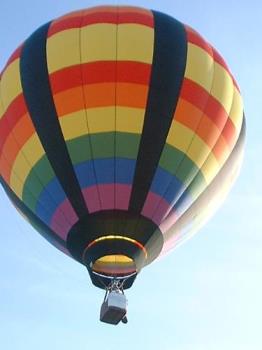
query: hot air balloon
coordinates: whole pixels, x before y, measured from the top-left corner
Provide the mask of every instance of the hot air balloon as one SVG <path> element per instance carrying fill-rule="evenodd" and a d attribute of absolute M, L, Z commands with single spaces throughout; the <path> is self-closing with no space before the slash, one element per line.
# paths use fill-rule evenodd
<path fill-rule="evenodd" d="M 0 90 L 0 179 L 5 192 L 18 210 L 42 236 L 58 249 L 86 266 L 94 285 L 107 291 L 101 310 L 101 320 L 110 323 L 126 322 L 126 301 L 124 290 L 131 287 L 137 275 L 144 267 L 176 247 L 200 227 L 228 191 L 238 173 L 242 155 L 245 130 L 242 99 L 236 82 L 220 54 L 192 28 L 163 13 L 135 7 L 115 6 L 100 6 L 70 13 L 41 26 L 12 54 L 1 74 Z"/>

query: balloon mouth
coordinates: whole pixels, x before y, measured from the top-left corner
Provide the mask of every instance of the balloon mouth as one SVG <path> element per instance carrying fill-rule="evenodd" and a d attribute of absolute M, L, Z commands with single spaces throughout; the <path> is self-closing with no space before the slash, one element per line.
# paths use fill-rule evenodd
<path fill-rule="evenodd" d="M 93 284 L 98 287 L 104 289 L 107 285 L 111 283 L 111 278 L 122 276 L 123 280 L 128 275 L 133 277 L 128 277 L 124 285 L 124 289 L 130 288 L 136 277 L 143 267 L 151 263 L 160 253 L 163 246 L 163 236 L 161 231 L 155 223 L 139 214 L 122 210 L 107 210 L 89 214 L 76 222 L 69 232 L 67 238 L 67 247 L 72 256 L 78 261 L 86 266 Z M 118 260 L 114 267 L 109 263 L 105 264 L 105 260 L 112 259 L 113 256 L 114 261 Z M 124 255 L 126 263 L 118 263 Z M 106 278 L 99 278 L 102 274 Z M 129 262 L 126 261 L 129 257 Z"/>
<path fill-rule="evenodd" d="M 123 277 L 131 275 L 135 273 L 137 273 L 137 269 L 135 261 L 131 258 L 125 255 L 117 254 L 113 255 L 106 255 L 98 259 L 93 263 L 91 263 L 90 268 L 91 266 L 93 272 L 104 276 L 108 276 Z"/>
<path fill-rule="evenodd" d="M 148 256 L 146 248 L 139 242 L 133 239 L 119 235 L 108 235 L 106 236 L 101 236 L 88 244 L 83 253 L 82 260 L 90 271 L 110 277 L 125 276 L 130 275 L 134 273 L 138 273 L 146 263 Z"/>

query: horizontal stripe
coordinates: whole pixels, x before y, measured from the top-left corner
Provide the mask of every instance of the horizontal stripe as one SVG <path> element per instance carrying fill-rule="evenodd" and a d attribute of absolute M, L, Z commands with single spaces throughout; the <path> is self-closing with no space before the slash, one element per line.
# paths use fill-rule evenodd
<path fill-rule="evenodd" d="M 33 192 L 34 188 L 24 188 L 23 194 L 23 198 L 22 199 L 20 195 L 16 197 L 19 198 L 23 204 L 25 208 L 35 214 L 35 208 L 30 204 L 36 201 L 35 193 Z M 46 217 L 51 214 L 49 205 L 45 205 L 47 204 L 42 202 L 38 204 L 40 209 L 41 207 L 41 214 L 36 216 L 37 218 L 41 219 L 42 223 L 48 224 Z M 21 182 L 20 178 L 15 173 L 14 176 L 13 180 L 15 184 L 20 184 Z M 63 223 L 62 224 L 58 223 L 56 223 L 56 227 L 54 228 L 54 232 L 57 232 L 56 233 L 62 229 Z M 66 217 L 64 217 L 64 221 L 66 221 Z M 16 195 L 14 191 L 12 192 Z"/>
<path fill-rule="evenodd" d="M 192 80 L 203 88 L 209 93 L 212 87 L 214 70 L 215 68 L 213 58 L 206 51 L 199 47 L 188 43 L 187 61 L 186 65 L 185 78 Z"/>
<path fill-rule="evenodd" d="M 187 34 L 187 38 L 188 42 L 198 46 L 204 50 L 211 56 L 213 56 L 213 49 L 205 39 L 197 33 L 194 29 L 187 25 L 185 25 L 186 32 Z"/>
<path fill-rule="evenodd" d="M 106 184 L 95 186 L 89 187 L 83 190 L 83 192 L 88 209 L 89 213 L 93 213 L 102 210 L 114 209 L 127 210 L 129 203 L 131 191 L 131 186 L 129 185 L 120 184 L 114 183 L 116 184 Z M 99 193 L 99 198 L 97 194 L 97 193 Z"/>
<path fill-rule="evenodd" d="M 186 154 L 194 163 L 199 169 L 210 154 L 210 156 L 214 164 L 217 168 L 219 165 L 211 149 L 194 133 L 190 129 L 175 121 L 173 121 L 171 126 L 167 140 L 168 144 L 176 148 Z M 208 176 L 201 168 L 201 171 L 204 177 Z M 183 167 L 183 160 L 179 166 L 179 167 Z"/>
<path fill-rule="evenodd" d="M 154 176 L 150 191 L 155 193 L 159 195 L 165 199 L 168 203 L 172 203 L 174 197 L 178 190 L 186 191 L 186 187 L 184 185 L 176 176 L 172 175 L 163 169 L 159 167 L 158 167 Z"/>
<path fill-rule="evenodd" d="M 14 99 L 5 112 L 0 120 L 0 152 L 7 138 L 12 130 L 16 125 L 21 118 L 27 113 L 27 109 L 25 103 L 24 98 L 22 94 L 19 95 L 19 96 Z"/>
<path fill-rule="evenodd" d="M 14 129 L 9 133 L 7 139 L 6 137 L 5 143 L 1 151 L 5 154 L 7 154 L 10 165 L 14 165 L 13 164 L 21 149 L 24 145 L 31 137 L 35 132 L 35 130 L 30 119 L 28 115 L 26 113 L 19 121 L 16 125 Z"/>
<path fill-rule="evenodd" d="M 111 158 L 106 159 L 95 159 L 88 161 L 75 165 L 75 170 L 81 189 L 98 184 L 105 184 L 110 183 L 110 184 L 115 182 L 121 184 L 132 184 L 133 175 L 134 173 L 135 161 L 129 159 Z M 92 169 L 95 165 L 96 173 L 97 177 L 92 176 Z M 114 174 L 114 171 L 110 171 L 116 167 L 116 174 Z"/>
<path fill-rule="evenodd" d="M 62 239 L 66 240 L 68 232 L 72 227 L 78 220 L 78 218 L 73 209 L 68 199 L 66 198 L 63 202 L 63 203 L 58 206 L 54 212 L 51 218 L 50 223 L 50 227 L 53 228 L 56 224 L 58 222 L 63 222 L 64 224 L 63 230 L 60 231 L 59 234 Z M 69 220 L 66 222 L 64 218 L 65 217 Z"/>
<path fill-rule="evenodd" d="M 193 171 L 194 173 L 202 170 L 200 170 L 191 159 L 189 159 L 187 155 L 178 149 L 175 148 L 167 144 L 165 144 L 164 149 L 163 149 L 159 163 L 159 167 L 160 166 L 171 174 L 176 176 L 182 183 L 186 183 L 187 175 Z M 180 165 L 182 160 L 183 160 L 183 167 L 179 166 Z M 203 176 L 202 174 L 203 182 L 204 180 Z"/>
<path fill-rule="evenodd" d="M 231 77 L 228 73 L 223 67 L 218 64 L 215 63 L 214 68 L 214 77 L 212 87 L 210 94 L 224 107 L 225 111 L 229 114 L 231 107 L 234 90 L 234 87 L 233 82 Z"/>
<path fill-rule="evenodd" d="M 33 197 L 33 202 L 27 203 L 29 205 L 35 210 L 37 204 L 37 200 L 43 190 L 48 184 L 51 181 L 55 178 L 55 175 L 53 170 L 45 154 L 36 163 L 31 169 L 28 175 L 24 184 L 23 191 L 23 201 L 26 202 L 25 196 L 24 192 L 26 188 L 30 188 L 35 195 L 34 199 Z M 41 181 L 40 183 L 39 179 L 40 177 Z"/>
<path fill-rule="evenodd" d="M 184 79 L 181 91 L 180 97 L 184 99 L 194 105 L 205 113 L 205 115 L 209 117 L 218 128 L 221 132 L 223 128 L 228 117 L 228 114 L 220 103 L 210 95 L 199 85 L 188 79 Z"/>
<path fill-rule="evenodd" d="M 179 122 L 193 131 L 210 147 L 212 147 L 214 143 L 213 140 L 216 140 L 220 134 L 220 131 L 210 118 L 209 118 L 200 110 L 195 106 L 180 97 L 177 107 L 175 115 L 175 120 Z"/>
<path fill-rule="evenodd" d="M 103 7 L 102 9 L 98 8 L 98 9 L 93 8 L 88 10 L 75 12 L 68 16 L 60 18 L 53 23 L 50 31 L 49 32 L 49 36 L 51 36 L 58 32 L 66 29 L 75 28 L 79 27 L 79 19 L 83 20 L 83 25 L 98 23 L 113 23 L 117 24 L 126 23 L 135 23 L 142 24 L 148 26 L 153 27 L 153 20 L 151 12 L 147 10 L 142 11 L 138 8 L 118 7 Z M 115 17 L 117 12 L 117 18 Z"/>
<path fill-rule="evenodd" d="M 42 157 L 45 152 L 36 134 L 34 134 L 26 143 L 23 147 L 19 152 L 13 164 L 12 171 L 10 177 L 10 186 L 19 197 L 21 196 L 23 189 L 23 185 L 31 169 L 38 160 Z M 18 187 L 15 180 L 14 182 L 14 174 L 19 174 L 20 180 L 21 178 L 21 182 Z"/>
<path fill-rule="evenodd" d="M 99 107 L 115 106 L 115 104 L 122 107 L 141 108 L 145 108 L 148 92 L 148 87 L 143 85 L 123 83 L 117 83 L 117 101 L 115 101 L 115 84 L 111 83 L 96 84 L 88 85 L 83 87 L 79 87 L 64 91 L 54 96 L 54 100 L 59 117 L 78 111 L 83 109 L 82 88 L 84 92 L 86 103 L 86 107 L 87 109 Z"/>
<path fill-rule="evenodd" d="M 214 146 L 212 150 L 212 151 L 220 164 L 222 164 L 224 159 L 224 157 L 228 155 L 230 151 L 230 148 L 225 139 L 223 136 L 224 135 L 221 135 Z"/>
<path fill-rule="evenodd" d="M 63 202 L 66 198 L 66 195 L 56 177 L 44 188 L 44 189 L 39 195 L 35 211 L 38 216 L 42 217 L 47 224 L 50 224 L 50 221 L 53 213 L 57 207 L 59 203 Z M 41 203 L 45 203 L 45 204 L 49 209 L 49 215 L 45 217 L 43 212 L 42 214 L 41 207 Z M 66 220 L 64 216 L 63 219 L 62 223 Z M 50 197 L 50 193 L 52 194 L 52 198 Z M 51 199 L 54 198 L 53 200 Z"/>
<path fill-rule="evenodd" d="M 241 127 L 242 123 L 243 115 L 243 101 L 241 96 L 239 92 L 236 88 L 234 88 L 234 92 L 233 101 L 229 115 L 229 117 L 233 124 L 236 130 L 236 131 L 237 136 L 240 132 Z"/>
<path fill-rule="evenodd" d="M 162 197 L 154 193 L 150 192 L 148 194 L 141 213 L 144 216 L 152 220 L 155 224 L 159 225 L 162 219 L 162 218 L 169 209 L 170 208 L 170 204 L 164 200 L 163 201 Z M 158 207 L 156 215 L 154 216 L 156 207 L 160 202 L 161 204 L 162 205 Z"/>
<path fill-rule="evenodd" d="M 0 95 L 0 129 L 1 127 L 1 119 L 3 118 L 4 114 L 4 108 L 3 104 L 1 100 L 1 93 Z M 0 131 L 1 133 L 1 128 Z"/>
<path fill-rule="evenodd" d="M 50 79 L 53 94 L 82 85 L 82 78 L 84 75 L 84 85 L 89 84 L 112 82 L 127 82 L 137 84 L 148 85 L 150 76 L 151 65 L 139 62 L 117 61 L 98 61 L 64 68 L 51 74 Z"/>
<path fill-rule="evenodd" d="M 20 77 L 20 71 L 19 67 L 20 61 L 21 60 L 17 59 L 11 63 L 2 74 L 0 82 L 1 86 L 1 97 L 3 104 L 4 108 L 4 112 L 6 111 L 9 106 L 16 97 L 21 94 L 22 90 L 21 82 Z"/>
<path fill-rule="evenodd" d="M 14 204 L 28 219 L 33 226 L 37 229 L 40 234 L 52 244 L 58 247 L 59 250 L 61 246 L 62 247 L 65 248 L 65 242 L 58 236 L 47 226 L 28 208 L 23 203 L 7 185 L 4 181 L 2 177 L 0 177 L 0 181 L 7 194 L 10 199 Z"/>
<path fill-rule="evenodd" d="M 232 147 L 229 148 L 232 148 L 236 140 L 236 130 L 230 118 L 228 118 L 226 123 L 223 129 L 222 134 L 228 145 Z"/>
<path fill-rule="evenodd" d="M 92 133 L 102 133 L 116 131 L 116 132 L 141 134 L 143 126 L 144 113 L 144 109 L 140 109 L 124 107 L 104 107 L 100 108 L 88 109 L 88 129 L 87 124 L 86 115 L 84 110 L 73 113 L 60 118 L 60 123 L 64 138 L 66 141 Z"/>
<path fill-rule="evenodd" d="M 1 73 L 1 76 L 8 67 L 10 65 L 16 60 L 20 57 L 22 49 L 23 44 L 21 44 L 12 54 L 8 60 L 6 64 Z"/>
<path fill-rule="evenodd" d="M 132 61 L 152 64 L 154 31 L 150 28 L 135 24 L 123 24 L 118 26 L 117 44 L 116 41 L 116 25 L 106 24 L 98 24 L 81 28 L 81 44 L 79 41 L 79 29 L 66 30 L 55 35 L 48 39 L 47 44 L 48 69 L 50 74 L 63 68 L 77 65 L 81 63 L 87 63 L 97 61 L 116 61 L 116 47 L 118 48 L 117 57 L 118 61 Z M 81 60 L 80 57 L 80 46 L 81 48 Z"/>
<path fill-rule="evenodd" d="M 207 52 L 213 57 L 214 61 L 226 70 L 227 72 L 231 77 L 235 88 L 239 91 L 239 89 L 238 85 L 228 67 L 224 60 L 214 47 L 213 47 L 206 42 L 198 33 L 188 26 L 184 26 L 186 27 L 188 40 L 191 43 L 201 48 Z"/>
<path fill-rule="evenodd" d="M 126 159 L 115 158 L 110 159 L 93 160 L 78 164 L 74 168 L 79 184 L 82 189 L 93 186 L 97 184 L 104 184 L 108 183 L 111 184 L 115 182 L 119 184 L 131 184 L 132 182 L 135 164 L 135 161 Z M 34 210 L 38 216 L 42 218 L 49 225 L 53 214 L 61 204 L 66 200 L 66 196 L 61 186 L 56 177 L 53 177 L 42 189 L 38 196 L 37 202 L 33 203 L 27 203 L 30 207 L 35 206 Z M 123 202 L 121 191 L 117 196 L 119 203 Z M 31 190 L 37 190 L 31 178 Z M 97 179 L 94 175 L 93 170 L 93 166 L 95 166 L 97 173 Z M 49 208 L 48 212 L 44 211 L 42 204 Z M 114 178 L 114 172 L 109 170 L 115 167 L 116 171 L 116 175 Z M 50 194 L 51 193 L 55 201 L 51 199 Z M 101 200 L 103 200 L 103 196 L 101 196 Z M 70 219 L 68 223 L 71 223 Z M 28 186 L 29 181 L 27 183 Z"/>
<path fill-rule="evenodd" d="M 122 24 L 118 26 L 117 37 L 117 59 L 120 61 L 130 61 L 141 62 L 149 64 L 152 64 L 153 57 L 154 41 L 154 30 L 151 28 L 136 24 Z"/>
<path fill-rule="evenodd" d="M 47 62 L 49 75 L 56 71 L 60 70 L 66 67 L 78 65 L 81 63 L 80 52 L 79 29 L 70 29 L 72 30 L 67 30 L 49 38 L 48 39 L 46 45 Z"/>
<path fill-rule="evenodd" d="M 74 164 L 80 163 L 89 159 L 95 158 L 96 159 L 101 158 L 116 157 L 123 158 L 136 159 L 139 143 L 140 138 L 138 135 L 125 133 L 116 133 L 116 135 L 113 133 L 103 133 L 92 135 L 92 144 L 96 146 L 95 149 L 95 153 L 91 154 L 89 146 L 90 142 L 90 136 L 84 136 L 67 142 L 67 145 L 70 156 L 73 163 Z M 108 148 L 108 144 L 110 144 L 112 139 L 116 139 L 116 148 L 112 147 Z"/>

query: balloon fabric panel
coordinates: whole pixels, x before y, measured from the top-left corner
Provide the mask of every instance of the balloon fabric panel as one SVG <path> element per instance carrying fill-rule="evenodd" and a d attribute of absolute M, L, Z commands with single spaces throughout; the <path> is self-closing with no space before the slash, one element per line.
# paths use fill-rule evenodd
<path fill-rule="evenodd" d="M 102 6 L 70 13 L 40 27 L 13 53 L 1 74 L 0 88 L 0 166 L 1 182 L 8 196 L 17 208 L 50 243 L 88 267 L 94 285 L 103 287 L 91 272 L 123 275 L 134 272 L 138 273 L 144 266 L 182 242 L 209 214 L 199 212 L 207 198 L 215 203 L 224 196 L 218 194 L 217 178 L 225 177 L 223 187 L 227 192 L 237 171 L 244 140 L 243 105 L 238 86 L 223 59 L 216 50 L 191 28 L 164 14 L 134 7 Z"/>

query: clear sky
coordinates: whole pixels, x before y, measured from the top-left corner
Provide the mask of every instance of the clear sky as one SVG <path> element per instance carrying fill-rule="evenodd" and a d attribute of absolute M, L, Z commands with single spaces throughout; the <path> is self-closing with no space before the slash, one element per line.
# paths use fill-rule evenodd
<path fill-rule="evenodd" d="M 29 227 L 10 204 L 2 189 L 0 189 L 0 348 L 7 350 L 29 350 L 114 349 L 119 346 L 124 349 L 199 350 L 262 350 L 261 326 L 262 304 L 262 225 L 261 214 L 262 202 L 261 179 L 262 169 L 261 74 L 262 51 L 261 40 L 262 33 L 261 24 L 262 3 L 258 0 L 229 0 L 211 1 L 205 0 L 117 1 L 111 0 L 111 4 L 133 4 L 160 10 L 170 14 L 195 28 L 218 49 L 229 65 L 241 88 L 244 100 L 247 123 L 247 137 L 245 158 L 240 177 L 223 206 L 202 230 L 196 236 L 167 257 L 145 269 L 138 278 L 132 289 L 127 292 L 129 303 L 129 324 L 116 327 L 99 323 L 98 318 L 103 292 L 93 287 L 84 268 L 55 249 Z M 37 27 L 53 18 L 72 10 L 105 3 L 100 1 L 65 0 L 61 1 L 47 0 L 0 0 L 0 71 L 14 49 Z"/>

